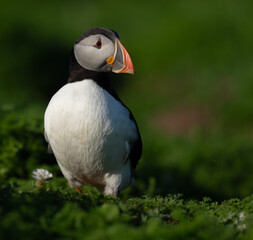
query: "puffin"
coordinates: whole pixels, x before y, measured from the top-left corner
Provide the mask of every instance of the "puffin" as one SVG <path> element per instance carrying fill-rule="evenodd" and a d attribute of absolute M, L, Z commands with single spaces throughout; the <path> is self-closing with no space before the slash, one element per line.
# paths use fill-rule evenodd
<path fill-rule="evenodd" d="M 142 154 L 142 142 L 139 129 L 132 113 L 120 99 L 113 87 L 110 81 L 110 72 L 117 73 L 125 73 L 134 74 L 134 66 L 129 54 L 122 44 L 119 35 L 116 31 L 107 28 L 99 27 L 95 27 L 85 31 L 78 39 L 71 50 L 69 68 L 69 75 L 68 82 L 55 93 L 51 99 L 46 109 L 44 116 L 44 128 L 45 138 L 48 143 L 49 149 L 54 155 L 62 173 L 67 180 L 70 187 L 75 188 L 79 192 L 81 191 L 79 187 L 86 184 L 93 186 L 106 195 L 118 196 L 120 191 L 135 183 L 136 174 L 135 171 L 137 164 Z"/>

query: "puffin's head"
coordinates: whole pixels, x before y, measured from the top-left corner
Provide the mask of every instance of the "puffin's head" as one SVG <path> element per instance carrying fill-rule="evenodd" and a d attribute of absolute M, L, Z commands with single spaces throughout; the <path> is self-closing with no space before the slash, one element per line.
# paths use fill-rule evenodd
<path fill-rule="evenodd" d="M 132 61 L 128 53 L 121 43 L 118 35 L 115 31 L 105 28 L 92 28 L 84 32 L 77 41 L 74 47 L 74 55 L 79 65 L 88 70 L 99 72 L 109 72 L 111 71 L 117 73 L 127 73 L 134 74 L 134 69 Z"/>

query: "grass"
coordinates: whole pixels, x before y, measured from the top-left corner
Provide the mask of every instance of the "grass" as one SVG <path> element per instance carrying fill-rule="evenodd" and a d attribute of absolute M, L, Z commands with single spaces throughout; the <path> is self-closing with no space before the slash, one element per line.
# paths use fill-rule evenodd
<path fill-rule="evenodd" d="M 118 239 L 127 239 L 131 238 L 138 239 L 214 239 L 251 239 L 253 222 L 253 197 L 251 196 L 241 200 L 237 199 L 233 199 L 220 203 L 213 201 L 209 198 L 205 198 L 201 201 L 191 200 L 185 201 L 181 195 L 173 195 L 149 197 L 145 196 L 134 198 L 135 197 L 125 199 L 119 198 L 107 197 L 101 194 L 96 189 L 87 186 L 83 188 L 83 194 L 79 194 L 71 189 L 61 188 L 52 180 L 45 189 L 36 189 L 31 181 L 21 184 L 9 184 L 0 188 L 1 215 L 0 234 L 1 238 L 15 239 L 16 237 L 30 239 L 99 239 L 103 238 Z"/>

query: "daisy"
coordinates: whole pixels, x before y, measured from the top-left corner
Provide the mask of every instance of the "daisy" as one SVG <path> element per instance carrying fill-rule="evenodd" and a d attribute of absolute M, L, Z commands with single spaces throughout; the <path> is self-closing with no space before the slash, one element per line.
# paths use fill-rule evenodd
<path fill-rule="evenodd" d="M 49 170 L 43 169 L 35 169 L 32 174 L 32 176 L 36 181 L 36 186 L 38 187 L 42 187 L 46 184 L 47 180 L 53 177 L 53 174 L 48 171 Z"/>

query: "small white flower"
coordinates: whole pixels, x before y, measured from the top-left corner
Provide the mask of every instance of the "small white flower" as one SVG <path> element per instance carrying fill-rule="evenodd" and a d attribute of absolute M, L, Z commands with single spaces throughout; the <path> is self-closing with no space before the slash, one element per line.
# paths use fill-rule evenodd
<path fill-rule="evenodd" d="M 240 231 L 244 231 L 247 227 L 248 226 L 244 223 L 243 222 L 245 219 L 245 214 L 246 216 L 245 212 L 240 212 L 238 216 L 235 220 L 234 223 L 238 230 L 239 229 Z"/>
<path fill-rule="evenodd" d="M 240 222 L 241 221 L 245 220 L 245 212 L 240 212 L 239 217 Z"/>
<path fill-rule="evenodd" d="M 40 181 L 45 181 L 53 177 L 53 174 L 48 171 L 49 170 L 43 169 L 35 169 L 32 174 L 32 176 L 35 180 Z"/>
<path fill-rule="evenodd" d="M 246 224 L 240 224 L 242 225 L 238 225 L 237 228 L 241 231 L 242 231 L 246 230 L 247 226 Z"/>

